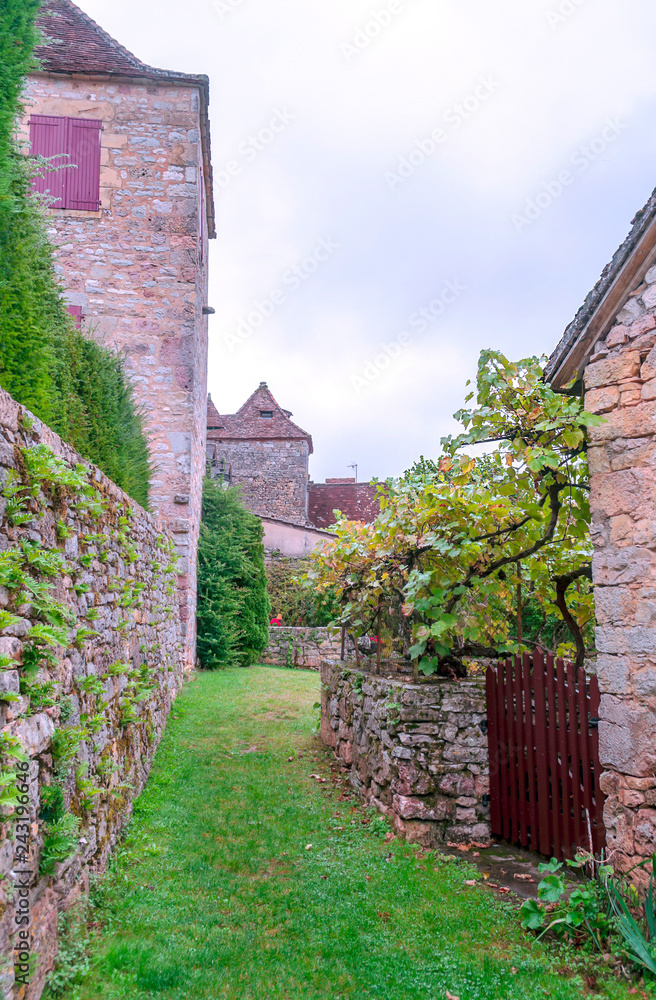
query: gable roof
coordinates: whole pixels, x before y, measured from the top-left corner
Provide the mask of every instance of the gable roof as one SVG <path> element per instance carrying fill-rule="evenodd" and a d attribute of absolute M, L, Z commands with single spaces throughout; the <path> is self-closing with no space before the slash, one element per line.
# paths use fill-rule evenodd
<path fill-rule="evenodd" d="M 646 272 L 656 261 L 656 189 L 645 205 L 633 219 L 630 232 L 602 273 L 598 282 L 588 295 L 573 321 L 567 327 L 563 336 L 550 358 L 545 373 L 545 378 L 556 388 L 562 387 L 579 377 L 589 360 L 596 343 L 606 335 L 629 296 Z"/>
<path fill-rule="evenodd" d="M 36 71 L 57 74 L 83 74 L 87 76 L 116 77 L 198 87 L 201 98 L 200 125 L 206 183 L 208 232 L 211 239 L 216 237 L 210 144 L 210 128 L 208 115 L 209 97 L 209 78 L 205 75 L 196 75 L 160 69 L 145 64 L 111 36 L 70 0 L 43 0 L 36 22 L 44 37 L 44 44 L 38 46 L 35 51 L 38 62 Z"/>
<path fill-rule="evenodd" d="M 265 382 L 263 381 L 235 415 L 220 415 L 209 396 L 208 399 L 208 424 L 207 437 L 208 441 L 251 440 L 307 440 L 311 455 L 313 451 L 312 437 L 291 420 L 292 413 L 279 406 Z M 274 415 L 269 418 L 262 418 L 261 412 L 269 412 Z"/>

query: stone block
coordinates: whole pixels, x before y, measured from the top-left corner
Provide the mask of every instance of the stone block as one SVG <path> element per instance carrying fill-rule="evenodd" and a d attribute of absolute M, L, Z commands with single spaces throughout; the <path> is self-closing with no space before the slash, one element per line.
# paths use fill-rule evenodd
<path fill-rule="evenodd" d="M 31 757 L 36 756 L 44 752 L 49 746 L 56 727 L 51 717 L 43 712 L 26 719 L 17 720 L 4 728 L 10 735 L 18 737 L 26 753 Z"/>
<path fill-rule="evenodd" d="M 613 409 L 619 405 L 620 394 L 619 389 L 616 385 L 612 385 L 590 390 L 586 392 L 585 399 L 585 407 L 588 412 L 599 414 L 607 412 Z"/>
<path fill-rule="evenodd" d="M 605 386 L 615 385 L 622 379 L 637 377 L 640 373 L 640 357 L 638 353 L 633 351 L 627 351 L 617 357 L 611 357 L 588 365 L 585 371 L 585 384 L 587 390 L 599 388 Z"/>
<path fill-rule="evenodd" d="M 599 750 L 602 767 L 618 771 L 623 774 L 639 777 L 650 776 L 656 768 L 656 715 L 646 706 L 611 695 L 602 695 L 600 705 Z"/>

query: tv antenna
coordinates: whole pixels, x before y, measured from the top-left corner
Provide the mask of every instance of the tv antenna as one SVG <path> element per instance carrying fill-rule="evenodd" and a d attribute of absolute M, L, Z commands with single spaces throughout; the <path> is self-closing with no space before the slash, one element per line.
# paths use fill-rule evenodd
<path fill-rule="evenodd" d="M 358 463 L 354 463 L 346 467 L 355 471 L 355 478 L 356 484 L 358 481 Z"/>

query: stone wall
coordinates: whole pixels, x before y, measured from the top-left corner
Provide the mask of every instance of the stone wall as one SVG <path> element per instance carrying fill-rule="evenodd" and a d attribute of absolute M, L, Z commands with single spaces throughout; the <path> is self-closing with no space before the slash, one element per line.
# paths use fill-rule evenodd
<path fill-rule="evenodd" d="M 490 838 L 489 795 L 489 758 L 487 740 L 479 724 L 486 718 L 485 680 L 448 681 L 440 680 L 425 684 L 412 684 L 354 670 L 350 664 L 323 661 L 321 667 L 322 691 L 322 739 L 350 769 L 350 782 L 375 806 L 393 819 L 396 829 L 413 842 L 433 847 L 446 843 L 488 842 Z"/>
<path fill-rule="evenodd" d="M 335 632 L 326 628 L 302 627 L 269 627 L 269 646 L 263 655 L 262 662 L 267 665 L 285 666 L 303 669 L 319 670 L 323 659 L 339 659 L 341 655 L 341 632 Z M 349 659 L 355 656 L 353 641 L 347 636 L 346 643 L 346 655 Z"/>
<path fill-rule="evenodd" d="M 230 470 L 232 484 L 241 485 L 245 502 L 249 509 L 255 513 L 302 525 L 308 524 L 308 477 L 309 446 L 307 440 L 244 440 L 212 442 L 211 449 L 215 465 L 214 474 L 219 475 L 223 469 Z"/>
<path fill-rule="evenodd" d="M 158 520 L 142 510 L 94 467 L 76 465 L 83 461 L 51 431 L 23 411 L 6 393 L 0 391 L 0 764 L 4 775 L 21 766 L 25 781 L 17 815 L 0 809 L 0 994 L 7 998 L 38 1000 L 57 947 L 57 914 L 87 889 L 89 872 L 102 871 L 143 785 L 183 675 L 182 643 L 176 598 L 175 545 Z M 15 983 L 11 942 L 34 955 L 34 972 L 26 992 Z M 76 824 L 66 857 L 47 850 L 46 838 L 58 821 Z M 30 916 L 29 931 L 16 930 L 16 912 Z M 16 745 L 27 753 L 26 765 L 15 760 Z M 51 798 L 58 785 L 59 806 Z M 24 967 L 16 964 L 19 979 Z"/>
<path fill-rule="evenodd" d="M 591 506 L 597 622 L 598 674 L 601 696 L 599 738 L 601 763 L 604 770 L 600 785 L 607 796 L 605 815 L 609 850 L 618 852 L 616 857 L 626 868 L 656 849 L 656 317 L 656 268 L 652 268 L 631 296 L 605 341 L 600 343 L 585 372 L 586 408 L 605 417 L 604 424 L 590 429 Z"/>
<path fill-rule="evenodd" d="M 50 210 L 50 236 L 57 250 L 58 266 L 69 304 L 82 307 L 86 327 L 100 340 L 123 351 L 146 423 L 154 469 L 151 498 L 152 509 L 171 524 L 182 561 L 180 610 L 188 667 L 195 663 L 196 555 L 205 457 L 207 369 L 207 320 L 202 311 L 207 302 L 207 225 L 201 225 L 200 212 L 204 211 L 203 164 L 200 129 L 200 93 L 198 87 L 154 82 L 133 83 L 97 78 L 54 76 L 43 73 L 30 76 L 25 96 L 27 116 L 35 114 L 101 119 L 101 211 Z"/>

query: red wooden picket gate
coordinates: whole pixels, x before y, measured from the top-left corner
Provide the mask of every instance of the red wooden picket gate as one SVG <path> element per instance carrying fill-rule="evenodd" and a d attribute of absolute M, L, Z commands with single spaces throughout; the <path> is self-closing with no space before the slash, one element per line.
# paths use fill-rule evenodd
<path fill-rule="evenodd" d="M 528 654 L 496 664 L 487 670 L 488 741 L 490 753 L 490 798 L 492 834 L 551 857 L 572 858 L 578 848 L 599 852 L 605 845 L 605 830 L 603 822 L 603 795 L 599 788 L 600 767 L 598 749 L 597 717 L 599 706 L 599 691 L 596 677 L 587 677 L 583 669 L 537 652 L 532 657 Z"/>

